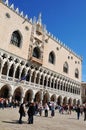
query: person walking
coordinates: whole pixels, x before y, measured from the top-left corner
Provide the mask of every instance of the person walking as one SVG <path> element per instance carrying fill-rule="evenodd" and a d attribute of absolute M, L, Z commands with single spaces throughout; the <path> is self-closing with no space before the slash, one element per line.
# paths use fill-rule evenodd
<path fill-rule="evenodd" d="M 39 115 L 42 116 L 43 107 L 41 101 L 38 105 L 38 107 Z"/>
<path fill-rule="evenodd" d="M 53 101 L 51 104 L 51 116 L 54 117 L 55 115 L 55 103 Z"/>
<path fill-rule="evenodd" d="M 24 118 L 26 114 L 25 113 L 25 105 L 26 104 L 22 103 L 19 108 L 19 112 L 20 116 L 19 119 L 19 123 L 22 124 L 22 118 L 24 115 Z"/>
<path fill-rule="evenodd" d="M 84 121 L 86 121 L 86 104 L 85 102 L 84 111 Z"/>
<path fill-rule="evenodd" d="M 44 107 L 45 113 L 45 117 L 48 117 L 48 112 L 49 108 L 47 103 L 45 103 Z"/>
<path fill-rule="evenodd" d="M 28 114 L 28 124 L 33 124 L 34 120 L 35 109 L 34 104 L 35 103 L 30 103 L 30 105 L 27 112 Z"/>
<path fill-rule="evenodd" d="M 78 104 L 76 108 L 77 116 L 78 121 L 80 117 L 80 106 Z"/>

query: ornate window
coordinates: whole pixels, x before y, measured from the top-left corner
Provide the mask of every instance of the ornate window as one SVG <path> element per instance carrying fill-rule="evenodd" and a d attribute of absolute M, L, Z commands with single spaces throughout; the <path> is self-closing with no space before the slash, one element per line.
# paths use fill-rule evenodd
<path fill-rule="evenodd" d="M 63 72 L 68 73 L 68 63 L 66 61 L 63 66 Z"/>
<path fill-rule="evenodd" d="M 79 70 L 77 69 L 75 69 L 75 78 L 79 78 Z"/>
<path fill-rule="evenodd" d="M 55 55 L 53 51 L 51 53 L 50 51 L 49 57 L 49 61 L 51 64 L 55 64 Z"/>
<path fill-rule="evenodd" d="M 16 45 L 14 46 L 20 47 L 21 45 L 21 41 L 22 37 L 19 32 L 20 31 L 15 31 L 12 33 L 11 40 L 11 44 Z"/>
<path fill-rule="evenodd" d="M 33 56 L 39 59 L 40 57 L 40 51 L 39 47 L 35 47 L 33 50 Z"/>
<path fill-rule="evenodd" d="M 5 63 L 2 69 L 2 73 L 3 75 L 7 75 L 8 69 L 8 62 L 5 62 Z"/>

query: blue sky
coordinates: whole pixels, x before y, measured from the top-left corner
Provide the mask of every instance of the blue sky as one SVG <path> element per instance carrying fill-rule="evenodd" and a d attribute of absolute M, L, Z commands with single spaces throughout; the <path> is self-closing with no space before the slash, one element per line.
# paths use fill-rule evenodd
<path fill-rule="evenodd" d="M 33 18 L 35 16 L 38 18 L 39 13 L 41 12 L 42 16 L 42 23 L 45 24 L 48 31 L 49 32 L 55 36 L 64 43 L 72 50 L 78 55 L 83 57 L 82 68 L 82 81 L 86 81 L 86 56 L 85 52 L 86 52 L 85 46 L 86 42 L 86 0 L 9 0 L 10 5 L 11 4 L 14 3 L 16 9 L 18 7 L 21 13 L 21 11 L 23 11 L 25 16 L 27 14 L 29 18 Z"/>

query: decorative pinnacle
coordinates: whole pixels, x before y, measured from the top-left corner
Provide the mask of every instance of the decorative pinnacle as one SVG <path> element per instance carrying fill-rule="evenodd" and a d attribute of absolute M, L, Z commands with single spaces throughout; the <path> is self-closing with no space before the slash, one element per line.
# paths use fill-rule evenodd
<path fill-rule="evenodd" d="M 38 22 L 41 26 L 42 23 L 41 14 L 40 12 L 38 19 Z"/>
<path fill-rule="evenodd" d="M 5 3 L 8 7 L 9 4 L 9 0 L 6 0 Z"/>

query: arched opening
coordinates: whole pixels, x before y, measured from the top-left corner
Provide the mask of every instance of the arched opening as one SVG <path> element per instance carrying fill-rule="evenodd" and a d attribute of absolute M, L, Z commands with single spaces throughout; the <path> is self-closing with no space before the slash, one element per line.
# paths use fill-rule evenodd
<path fill-rule="evenodd" d="M 14 65 L 12 64 L 9 70 L 9 76 L 12 77 L 13 77 L 14 71 Z"/>
<path fill-rule="evenodd" d="M 55 55 L 53 51 L 49 53 L 49 61 L 51 64 L 55 64 Z"/>
<path fill-rule="evenodd" d="M 20 67 L 18 66 L 15 73 L 15 78 L 19 79 L 20 71 Z"/>
<path fill-rule="evenodd" d="M 20 102 L 22 98 L 23 92 L 23 88 L 21 87 L 17 87 L 19 88 L 16 88 L 13 95 L 13 99 L 16 101 Z"/>
<path fill-rule="evenodd" d="M 3 75 L 7 75 L 8 67 L 8 63 L 6 61 L 3 67 L 2 72 Z"/>
<path fill-rule="evenodd" d="M 50 100 L 50 96 L 48 92 L 45 92 L 43 95 L 43 104 L 48 103 Z"/>
<path fill-rule="evenodd" d="M 31 82 L 35 83 L 34 82 L 34 78 L 35 79 L 36 72 L 35 71 L 32 73 Z"/>
<path fill-rule="evenodd" d="M 20 47 L 21 45 L 22 36 L 21 35 L 19 31 L 15 31 L 12 33 L 11 40 L 11 44 L 16 45 L 14 46 Z"/>
<path fill-rule="evenodd" d="M 1 88 L 0 93 L 0 97 L 8 99 L 8 97 L 9 99 L 12 94 L 12 90 L 10 86 L 6 85 L 5 85 Z"/>
<path fill-rule="evenodd" d="M 67 97 L 64 97 L 63 100 L 63 105 L 66 105 L 67 103 Z"/>
<path fill-rule="evenodd" d="M 79 70 L 77 69 L 75 69 L 75 78 L 79 78 Z"/>
<path fill-rule="evenodd" d="M 35 57 L 39 59 L 40 59 L 40 54 L 41 56 L 40 49 L 39 47 L 35 47 L 33 50 L 33 57 Z"/>
<path fill-rule="evenodd" d="M 57 103 L 58 105 L 62 105 L 62 97 L 60 95 L 57 99 Z"/>
<path fill-rule="evenodd" d="M 43 75 L 41 75 L 40 81 L 40 85 L 43 85 Z"/>
<path fill-rule="evenodd" d="M 48 87 L 50 87 L 50 76 L 48 79 Z"/>
<path fill-rule="evenodd" d="M 56 102 L 56 95 L 54 93 L 51 97 L 51 101 Z"/>
<path fill-rule="evenodd" d="M 63 66 L 63 72 L 68 73 L 68 63 L 66 61 Z"/>
<path fill-rule="evenodd" d="M 26 81 L 28 81 L 29 83 L 31 75 L 31 70 L 28 70 L 27 76 L 26 77 Z"/>
<path fill-rule="evenodd" d="M 40 74 L 39 73 L 37 74 L 36 83 L 39 84 Z"/>
<path fill-rule="evenodd" d="M 31 102 L 33 99 L 33 92 L 30 88 L 25 94 L 25 101 L 27 102 Z"/>
<path fill-rule="evenodd" d="M 42 92 L 40 91 L 38 91 L 35 95 L 34 101 L 40 103 L 42 101 L 43 97 L 42 96 Z"/>
<path fill-rule="evenodd" d="M 26 69 L 24 67 L 21 74 L 21 79 L 23 79 L 26 75 Z"/>
<path fill-rule="evenodd" d="M 70 97 L 68 100 L 68 104 L 71 105 L 72 105 L 72 99 Z"/>
<path fill-rule="evenodd" d="M 47 82 L 47 76 L 45 76 L 44 82 L 44 86 L 46 86 Z"/>

